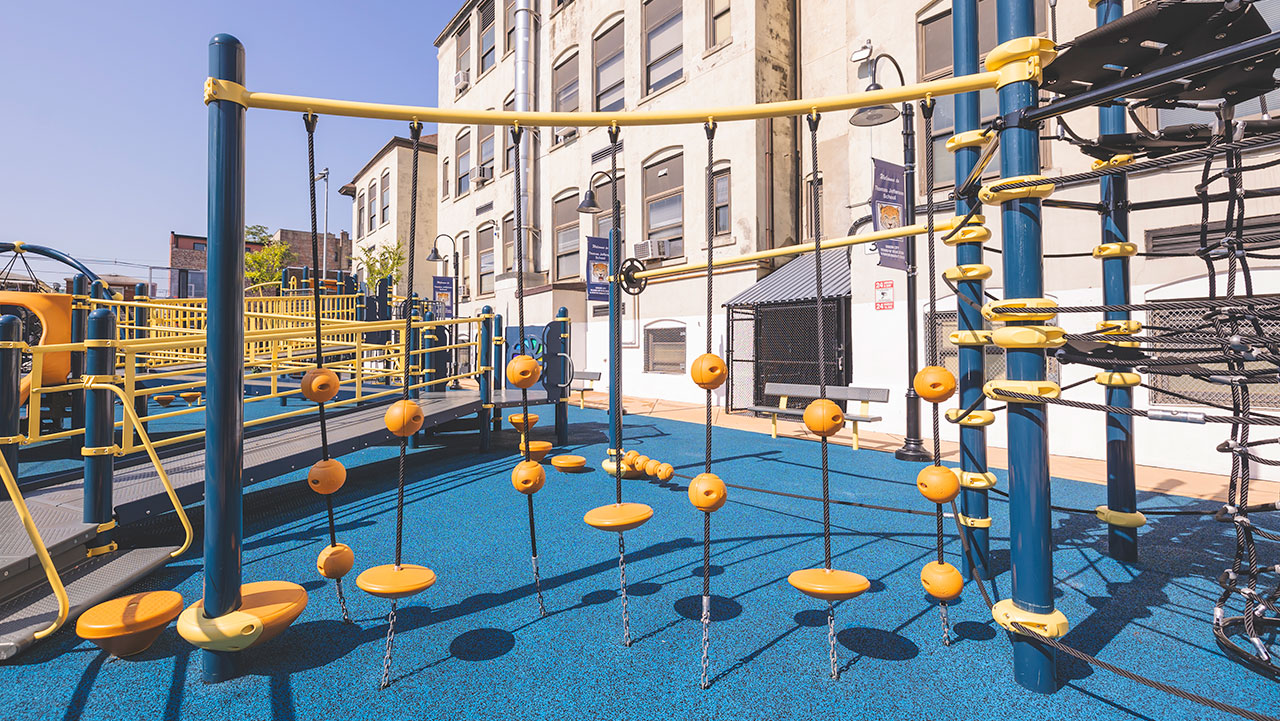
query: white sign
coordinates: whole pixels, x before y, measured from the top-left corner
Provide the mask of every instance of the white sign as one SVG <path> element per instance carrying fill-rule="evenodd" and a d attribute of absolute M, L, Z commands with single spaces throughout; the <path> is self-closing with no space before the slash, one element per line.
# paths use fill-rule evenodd
<path fill-rule="evenodd" d="M 894 310 L 894 280 L 880 280 L 874 282 L 875 298 L 875 310 Z"/>

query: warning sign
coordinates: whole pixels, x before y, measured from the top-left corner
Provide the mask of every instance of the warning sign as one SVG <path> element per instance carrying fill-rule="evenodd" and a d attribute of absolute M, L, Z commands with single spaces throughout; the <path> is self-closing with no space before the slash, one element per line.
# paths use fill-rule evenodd
<path fill-rule="evenodd" d="M 894 310 L 894 280 L 880 280 L 874 282 L 875 298 L 875 310 Z"/>

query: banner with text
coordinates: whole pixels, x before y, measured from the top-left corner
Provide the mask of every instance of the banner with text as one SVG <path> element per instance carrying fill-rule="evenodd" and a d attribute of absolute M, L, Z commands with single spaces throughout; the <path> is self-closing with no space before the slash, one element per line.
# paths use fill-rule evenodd
<path fill-rule="evenodd" d="M 453 288 L 454 278 L 447 276 L 432 276 L 432 299 L 435 303 L 437 318 L 448 319 L 453 317 Z"/>
<path fill-rule="evenodd" d="M 609 242 L 607 238 L 587 236 L 587 301 L 609 301 L 609 286 L 608 282 L 609 270 L 608 246 Z"/>
<path fill-rule="evenodd" d="M 873 158 L 873 186 L 871 200 L 873 227 L 875 231 L 890 230 L 901 227 L 904 223 L 904 214 L 906 194 L 905 167 Z M 907 267 L 905 251 L 905 244 L 903 240 L 883 240 L 876 243 L 879 259 L 878 265 L 905 271 Z"/>

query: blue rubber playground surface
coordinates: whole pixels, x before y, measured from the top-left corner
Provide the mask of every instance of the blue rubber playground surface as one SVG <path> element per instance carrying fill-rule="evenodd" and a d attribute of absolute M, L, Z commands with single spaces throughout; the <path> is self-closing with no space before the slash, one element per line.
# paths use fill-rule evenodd
<path fill-rule="evenodd" d="M 535 497 L 540 558 L 548 616 L 540 619 L 532 583 L 525 500 L 508 481 L 518 438 L 505 429 L 489 454 L 477 454 L 474 432 L 444 434 L 410 456 L 404 561 L 426 564 L 440 576 L 435 587 L 399 607 L 391 688 L 378 692 L 389 604 L 353 588 L 356 571 L 393 560 L 396 447 L 375 447 L 342 459 L 352 472 L 337 500 L 338 539 L 354 548 L 358 562 L 346 588 L 354 624 L 343 624 L 333 583 L 317 576 L 313 559 L 328 541 L 323 502 L 295 477 L 252 490 L 245 503 L 244 579 L 298 581 L 312 594 L 304 615 L 278 639 L 244 654 L 244 676 L 216 686 L 201 683 L 199 654 L 169 628 L 148 652 L 114 661 L 68 628 L 0 667 L 0 704 L 5 719 L 491 719 L 502 718 L 607 719 L 1230 719 L 1060 656 L 1061 691 L 1045 697 L 1014 684 L 1009 642 L 972 586 L 950 610 L 954 642 L 944 647 L 938 609 L 919 584 L 919 569 L 933 557 L 933 518 L 833 505 L 835 565 L 872 579 L 870 592 L 838 606 L 836 624 L 841 679 L 828 678 L 826 610 L 785 581 L 790 571 L 822 564 L 821 504 L 731 488 L 729 503 L 713 516 L 713 620 L 710 641 L 710 690 L 699 690 L 702 515 L 688 503 L 683 479 L 625 481 L 624 498 L 653 506 L 654 519 L 626 536 L 632 647 L 623 648 L 616 536 L 586 527 L 582 514 L 613 499 L 613 480 L 600 471 L 569 476 L 548 467 L 547 486 Z M 1105 557 L 1106 528 L 1090 517 L 1055 513 L 1055 574 L 1059 607 L 1072 622 L 1066 643 L 1138 673 L 1262 713 L 1280 714 L 1280 687 L 1227 659 L 1214 645 L 1210 622 L 1217 577 L 1231 558 L 1230 529 L 1201 516 L 1157 516 L 1141 531 L 1141 563 L 1124 565 Z M 819 444 L 716 428 L 715 471 L 728 482 L 805 495 L 819 495 Z M 895 461 L 891 454 L 832 447 L 832 488 L 835 499 L 931 511 L 913 486 L 917 465 Z M 691 475 L 701 470 L 703 431 L 699 425 L 627 416 L 626 445 Z M 174 589 L 191 602 L 202 593 L 199 547 L 132 589 Z M 571 451 L 598 463 L 606 448 L 604 412 L 571 410 Z M 1007 504 L 992 496 L 994 597 L 1009 591 Z M 1102 486 L 1055 479 L 1054 502 L 1089 509 L 1105 500 Z M 1140 506 L 1203 508 L 1211 504 L 1173 496 L 1143 496 Z M 134 533 L 144 541 L 173 534 L 164 519 Z M 948 560 L 959 565 L 959 546 L 948 520 Z M 552 438 L 548 416 L 533 438 Z"/>

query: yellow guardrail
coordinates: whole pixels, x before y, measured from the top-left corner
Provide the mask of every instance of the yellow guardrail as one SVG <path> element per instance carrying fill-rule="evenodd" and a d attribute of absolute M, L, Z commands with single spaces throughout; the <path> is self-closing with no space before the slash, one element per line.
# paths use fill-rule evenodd
<path fill-rule="evenodd" d="M 23 526 L 35 551 L 40 564 L 53 591 L 58 605 L 58 611 L 55 620 L 47 627 L 33 634 L 36 639 L 42 639 L 56 632 L 65 622 L 69 615 L 70 605 L 68 596 L 59 574 L 42 539 L 18 486 L 17 481 L 5 458 L 0 453 L 0 476 Z"/>

